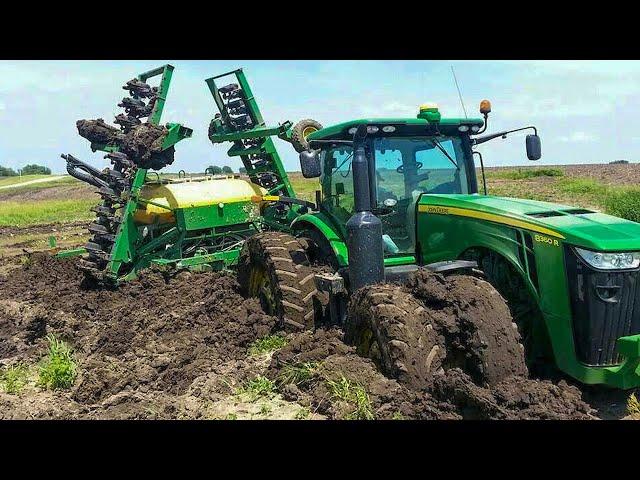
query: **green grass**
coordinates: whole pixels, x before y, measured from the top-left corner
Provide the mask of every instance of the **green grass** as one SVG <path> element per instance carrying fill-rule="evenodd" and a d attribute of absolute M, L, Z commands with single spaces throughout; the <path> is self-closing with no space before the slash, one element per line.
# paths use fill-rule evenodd
<path fill-rule="evenodd" d="M 54 390 L 59 389 L 67 389 L 71 387 L 75 381 L 77 374 L 77 366 L 70 348 L 64 341 L 57 339 L 54 335 L 50 334 L 46 337 L 49 344 L 48 354 L 41 363 L 39 369 L 39 385 L 45 388 Z"/>
<path fill-rule="evenodd" d="M 610 190 L 604 201 L 604 208 L 606 213 L 640 223 L 640 189 L 631 187 L 617 187 Z"/>
<path fill-rule="evenodd" d="M 375 418 L 368 394 L 364 388 L 360 385 L 347 379 L 343 374 L 338 380 L 327 380 L 327 385 L 331 393 L 333 398 L 346 402 L 352 406 L 352 410 L 346 415 L 346 419 L 351 420 L 373 420 Z"/>
<path fill-rule="evenodd" d="M 249 350 L 249 355 L 258 355 L 275 351 L 285 346 L 288 342 L 285 336 L 280 335 L 276 334 L 274 335 L 268 335 L 262 338 L 257 340 L 250 345 Z"/>
<path fill-rule="evenodd" d="M 89 220 L 95 217 L 94 213 L 89 209 L 97 203 L 95 199 L 83 199 L 81 200 L 48 200 L 28 203 L 24 202 L 6 201 L 0 201 L 0 226 L 14 226 L 21 227 L 33 225 L 52 223 L 60 223 L 84 220 Z"/>
<path fill-rule="evenodd" d="M 492 170 L 486 170 L 486 178 L 520 180 L 539 177 L 560 177 L 564 175 L 563 170 L 556 168 L 527 168 L 523 169 L 519 168 L 518 169 Z"/>
<path fill-rule="evenodd" d="M 308 419 L 311 414 L 311 410 L 307 407 L 303 407 L 297 412 L 296 413 L 294 417 L 297 420 L 303 420 Z"/>
<path fill-rule="evenodd" d="M 4 391 L 9 394 L 18 394 L 27 383 L 28 381 L 28 369 L 25 365 L 17 364 L 9 367 L 5 367 L 0 374 L 0 383 Z"/>
<path fill-rule="evenodd" d="M 607 186 L 591 179 L 573 178 L 575 179 L 564 179 L 558 183 L 559 190 L 565 193 L 587 195 L 601 196 L 607 194 Z"/>
<path fill-rule="evenodd" d="M 12 185 L 16 185 L 33 180 L 50 177 L 56 177 L 51 175 L 23 175 L 25 176 L 4 177 L 0 177 L 0 187 Z"/>
<path fill-rule="evenodd" d="M 248 381 L 241 387 L 240 387 L 236 393 L 240 395 L 245 395 L 249 397 L 250 401 L 254 401 L 259 398 L 275 393 L 276 387 L 275 383 L 266 377 L 261 375 L 259 375 Z"/>
<path fill-rule="evenodd" d="M 640 401 L 635 394 L 631 394 L 628 400 L 627 405 L 627 412 L 632 418 L 640 420 Z"/>
<path fill-rule="evenodd" d="M 315 203 L 315 191 L 320 189 L 319 179 L 307 179 L 303 177 L 301 173 L 296 172 L 294 173 L 289 173 L 290 181 L 296 193 L 297 197 Z"/>
<path fill-rule="evenodd" d="M 283 367 L 276 380 L 276 383 L 280 386 L 291 384 L 298 386 L 306 385 L 319 373 L 319 364 L 315 362 L 305 362 L 298 364 L 288 364 Z"/>

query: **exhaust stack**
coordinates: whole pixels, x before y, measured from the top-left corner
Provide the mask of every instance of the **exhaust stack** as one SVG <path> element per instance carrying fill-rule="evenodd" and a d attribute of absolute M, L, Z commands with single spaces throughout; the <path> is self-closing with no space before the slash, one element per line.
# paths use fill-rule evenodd
<path fill-rule="evenodd" d="M 370 179 L 371 173 L 374 169 L 373 160 L 367 157 L 364 141 L 367 133 L 366 125 L 360 125 L 354 136 L 353 148 L 354 154 L 352 164 L 355 212 L 346 224 L 347 234 L 347 243 L 349 258 L 349 272 L 350 288 L 354 291 L 364 286 L 384 282 L 384 267 L 382 229 L 382 222 L 370 211 L 376 202 L 375 195 L 375 176 Z"/>

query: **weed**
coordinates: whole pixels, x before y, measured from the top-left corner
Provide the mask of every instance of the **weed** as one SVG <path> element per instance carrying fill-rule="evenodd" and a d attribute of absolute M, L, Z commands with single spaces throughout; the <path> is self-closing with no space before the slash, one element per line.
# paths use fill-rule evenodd
<path fill-rule="evenodd" d="M 238 419 L 237 414 L 233 413 L 228 413 L 224 419 L 227 420 L 236 420 Z"/>
<path fill-rule="evenodd" d="M 77 371 L 77 366 L 72 354 L 71 350 L 65 342 L 56 338 L 53 334 L 48 334 L 47 339 L 49 346 L 48 354 L 41 363 L 39 369 L 39 385 L 49 389 L 66 389 L 71 387 L 76 379 Z"/>
<path fill-rule="evenodd" d="M 257 355 L 274 351 L 279 349 L 285 346 L 289 341 L 283 336 L 276 334 L 274 335 L 269 335 L 257 340 L 250 345 L 249 350 L 249 355 Z"/>
<path fill-rule="evenodd" d="M 395 411 L 391 418 L 393 420 L 405 420 L 405 418 L 401 412 L 399 411 Z"/>
<path fill-rule="evenodd" d="M 27 383 L 28 379 L 28 368 L 22 364 L 18 364 L 5 368 L 3 372 L 0 374 L 0 378 L 4 391 L 9 394 L 18 394 Z"/>
<path fill-rule="evenodd" d="M 259 375 L 254 378 L 246 382 L 242 387 L 238 389 L 237 394 L 246 395 L 250 398 L 250 401 L 254 401 L 258 398 L 269 395 L 275 392 L 275 383 L 266 377 L 261 375 Z"/>
<path fill-rule="evenodd" d="M 307 407 L 303 407 L 296 413 L 294 418 L 297 420 L 303 420 L 308 419 L 311 413 L 309 408 Z"/>
<path fill-rule="evenodd" d="M 268 415 L 272 411 L 270 407 L 266 404 L 263 404 L 261 407 L 260 412 L 261 415 Z"/>
<path fill-rule="evenodd" d="M 327 380 L 327 384 L 333 397 L 346 402 L 353 406 L 353 410 L 347 414 L 346 419 L 353 420 L 373 420 L 375 418 L 368 394 L 364 388 L 360 385 L 350 381 L 343 374 L 338 381 Z"/>
<path fill-rule="evenodd" d="M 23 268 L 27 269 L 32 266 L 33 262 L 32 256 L 27 254 L 20 257 L 20 262 L 23 267 Z"/>
<path fill-rule="evenodd" d="M 627 412 L 632 418 L 640 420 L 640 401 L 635 394 L 631 394 L 627 402 Z"/>
<path fill-rule="evenodd" d="M 276 380 L 278 386 L 282 386 L 290 384 L 300 386 L 308 384 L 313 377 L 316 376 L 319 370 L 319 365 L 315 362 L 306 362 L 298 364 L 289 364 L 285 365 Z"/>

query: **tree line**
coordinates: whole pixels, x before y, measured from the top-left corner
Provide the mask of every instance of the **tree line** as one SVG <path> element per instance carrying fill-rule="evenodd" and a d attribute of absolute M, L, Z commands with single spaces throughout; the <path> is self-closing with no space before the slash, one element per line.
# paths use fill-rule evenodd
<path fill-rule="evenodd" d="M 224 174 L 233 174 L 234 172 L 232 168 L 226 165 L 222 167 L 213 165 L 210 165 L 206 170 L 207 173 L 212 173 L 213 175 Z M 239 173 L 242 174 L 246 174 L 246 168 L 242 167 L 239 168 Z"/>
<path fill-rule="evenodd" d="M 0 177 L 6 176 L 7 177 L 17 176 L 21 174 L 24 175 L 51 175 L 51 169 L 47 167 L 41 165 L 33 164 L 29 164 L 16 171 L 11 168 L 5 167 L 0 165 Z"/>

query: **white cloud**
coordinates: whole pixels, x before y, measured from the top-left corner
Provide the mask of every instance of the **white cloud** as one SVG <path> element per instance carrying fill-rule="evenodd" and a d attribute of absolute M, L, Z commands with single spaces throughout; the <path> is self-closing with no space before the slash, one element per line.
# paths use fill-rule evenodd
<path fill-rule="evenodd" d="M 581 131 L 574 131 L 571 135 L 567 136 L 562 136 L 558 137 L 558 140 L 565 143 L 585 143 L 594 142 L 598 140 L 598 136 Z"/>

